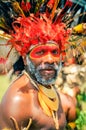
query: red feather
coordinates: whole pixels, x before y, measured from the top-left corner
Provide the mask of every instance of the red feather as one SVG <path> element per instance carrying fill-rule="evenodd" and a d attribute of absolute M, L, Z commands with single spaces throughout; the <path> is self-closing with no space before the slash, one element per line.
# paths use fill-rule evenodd
<path fill-rule="evenodd" d="M 15 31 L 15 33 L 12 33 L 13 38 L 8 42 L 11 42 L 16 49 L 21 55 L 25 55 L 29 51 L 31 46 L 38 44 L 44 44 L 48 41 L 54 41 L 58 44 L 59 44 L 60 47 L 64 48 L 64 47 L 67 42 L 69 34 L 69 31 L 67 30 L 65 30 L 65 24 L 61 23 L 57 24 L 56 25 L 51 22 L 46 16 L 41 16 L 43 17 L 42 19 L 34 17 L 22 17 L 18 19 L 13 23 L 13 27 Z M 17 26 L 18 25 L 20 26 Z"/>

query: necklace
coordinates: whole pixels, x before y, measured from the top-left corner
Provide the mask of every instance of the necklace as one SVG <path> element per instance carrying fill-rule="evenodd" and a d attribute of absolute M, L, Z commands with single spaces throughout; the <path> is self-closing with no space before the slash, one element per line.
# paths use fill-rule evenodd
<path fill-rule="evenodd" d="M 58 130 L 59 129 L 58 118 L 57 112 L 59 107 L 59 99 L 55 89 L 54 90 L 53 86 L 50 86 L 50 88 L 47 88 L 39 84 L 38 85 L 39 90 L 38 93 L 38 98 L 40 105 L 42 108 L 44 112 L 47 116 L 49 116 L 53 117 L 53 118 L 55 125 L 56 129 Z"/>
<path fill-rule="evenodd" d="M 53 118 L 55 124 L 56 130 L 60 129 L 59 128 L 58 117 L 57 113 L 59 106 L 59 99 L 55 89 L 52 85 L 47 88 L 44 86 L 40 84 L 39 84 L 32 79 L 27 72 L 24 71 L 24 72 L 28 77 L 33 85 L 37 88 L 38 92 L 38 100 L 40 105 L 43 110 L 44 113 L 48 116 Z"/>
<path fill-rule="evenodd" d="M 59 102 L 58 97 L 56 92 L 54 88 L 51 86 L 51 88 L 47 88 L 41 85 L 39 85 L 39 89 L 38 96 L 39 94 L 41 98 L 41 100 L 42 98 L 45 103 L 49 108 L 51 110 L 57 111 L 58 109 L 59 104 L 58 106 Z"/>

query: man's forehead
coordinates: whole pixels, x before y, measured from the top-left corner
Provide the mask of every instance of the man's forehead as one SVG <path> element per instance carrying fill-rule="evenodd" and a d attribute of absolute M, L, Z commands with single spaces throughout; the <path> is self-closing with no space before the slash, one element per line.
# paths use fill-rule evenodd
<path fill-rule="evenodd" d="M 54 47 L 52 46 L 59 48 L 59 44 L 58 44 L 55 42 L 46 42 L 48 43 L 44 43 L 36 45 L 31 47 L 30 51 L 34 49 L 35 48 L 41 47 L 39 48 L 48 47 Z"/>

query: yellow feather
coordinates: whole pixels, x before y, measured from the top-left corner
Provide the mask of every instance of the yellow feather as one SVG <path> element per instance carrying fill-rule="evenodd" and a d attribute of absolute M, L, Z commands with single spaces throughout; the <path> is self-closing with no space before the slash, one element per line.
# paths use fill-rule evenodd
<path fill-rule="evenodd" d="M 82 22 L 81 24 L 76 25 L 73 29 L 73 31 L 77 32 L 78 33 L 82 33 L 84 31 Z"/>
<path fill-rule="evenodd" d="M 17 2 L 12 2 L 12 4 L 14 11 L 20 15 L 21 17 L 21 15 L 25 16 L 23 11 L 19 5 L 19 3 Z"/>

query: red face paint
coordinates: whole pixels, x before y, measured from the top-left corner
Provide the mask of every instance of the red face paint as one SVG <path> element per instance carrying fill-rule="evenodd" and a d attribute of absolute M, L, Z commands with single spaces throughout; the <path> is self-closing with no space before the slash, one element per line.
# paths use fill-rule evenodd
<path fill-rule="evenodd" d="M 58 46 L 54 44 L 47 44 L 45 45 L 39 45 L 33 48 L 30 53 L 30 58 L 35 59 L 36 58 L 40 58 L 45 56 L 49 54 L 49 52 L 52 56 L 53 54 L 53 57 L 59 57 L 60 54 L 60 50 Z"/>

